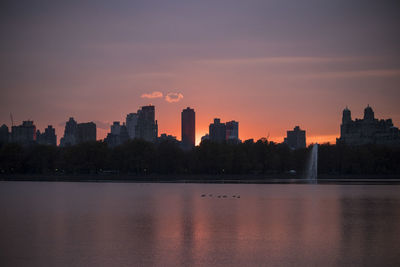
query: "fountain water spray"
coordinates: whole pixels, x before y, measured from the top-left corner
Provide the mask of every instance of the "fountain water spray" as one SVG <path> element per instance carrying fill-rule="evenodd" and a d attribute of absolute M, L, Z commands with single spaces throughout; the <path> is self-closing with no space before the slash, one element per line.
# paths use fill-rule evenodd
<path fill-rule="evenodd" d="M 317 183 L 318 164 L 318 145 L 319 144 L 315 143 L 312 148 L 310 157 L 307 170 L 307 174 L 306 179 L 311 183 Z"/>

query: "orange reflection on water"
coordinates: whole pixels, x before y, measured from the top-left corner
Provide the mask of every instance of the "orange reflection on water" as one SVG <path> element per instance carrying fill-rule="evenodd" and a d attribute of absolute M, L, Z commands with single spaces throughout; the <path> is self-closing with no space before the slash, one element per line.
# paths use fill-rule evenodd
<path fill-rule="evenodd" d="M 400 265 L 398 252 L 400 229 L 400 205 L 399 186 L 391 185 L 358 186 L 316 185 L 171 184 L 97 183 L 24 183 L 5 183 L 0 189 L 0 206 L 3 211 L 0 247 L 7 257 L 3 257 L 5 265 L 20 265 L 27 260 L 32 265 L 41 266 L 46 265 L 117 266 L 222 266 L 229 265 L 252 266 L 269 265 L 274 266 L 291 265 L 336 266 L 351 265 Z"/>

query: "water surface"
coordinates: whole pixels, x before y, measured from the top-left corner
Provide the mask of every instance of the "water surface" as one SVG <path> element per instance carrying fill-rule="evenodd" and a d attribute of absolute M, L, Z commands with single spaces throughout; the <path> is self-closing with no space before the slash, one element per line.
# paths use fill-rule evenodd
<path fill-rule="evenodd" d="M 0 182 L 0 266 L 224 266 L 228 265 L 257 266 L 400 266 L 400 185 L 369 185 L 245 184 L 182 184 L 35 182 Z"/>

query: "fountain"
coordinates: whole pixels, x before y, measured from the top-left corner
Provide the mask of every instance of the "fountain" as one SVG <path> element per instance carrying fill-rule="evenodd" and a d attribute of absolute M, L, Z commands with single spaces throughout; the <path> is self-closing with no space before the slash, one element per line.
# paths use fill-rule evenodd
<path fill-rule="evenodd" d="M 318 163 L 318 145 L 316 142 L 312 147 L 311 154 L 309 159 L 308 166 L 306 174 L 306 178 L 310 184 L 311 183 L 315 184 L 317 183 Z"/>

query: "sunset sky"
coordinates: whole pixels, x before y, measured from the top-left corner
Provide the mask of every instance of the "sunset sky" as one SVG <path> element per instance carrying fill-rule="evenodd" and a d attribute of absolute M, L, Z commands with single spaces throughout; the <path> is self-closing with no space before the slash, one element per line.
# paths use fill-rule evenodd
<path fill-rule="evenodd" d="M 234 120 L 239 121 L 239 137 L 243 140 L 270 136 L 271 140 L 281 142 L 287 130 L 297 125 L 307 131 L 307 142 L 334 142 L 338 136 L 342 110 L 347 106 L 351 109 L 353 118 L 362 117 L 364 108 L 370 103 L 378 118 L 392 118 L 395 126 L 400 126 L 400 1 L 355 1 L 327 0 L 303 1 L 231 0 L 195 1 L 188 0 L 151 1 L 0 1 L 0 124 L 11 125 L 10 116 L 11 112 L 16 125 L 27 119 L 32 119 L 41 131 L 49 124 L 55 126 L 58 140 L 62 137 L 65 123 L 71 115 L 79 122 L 93 121 L 98 125 L 98 139 L 104 138 L 112 121 L 124 121 L 127 113 L 136 112 L 141 105 L 154 104 L 160 132 L 180 136 L 180 111 L 189 106 L 196 110 L 196 140 L 208 131 L 208 126 L 216 116 L 223 121 Z"/>

